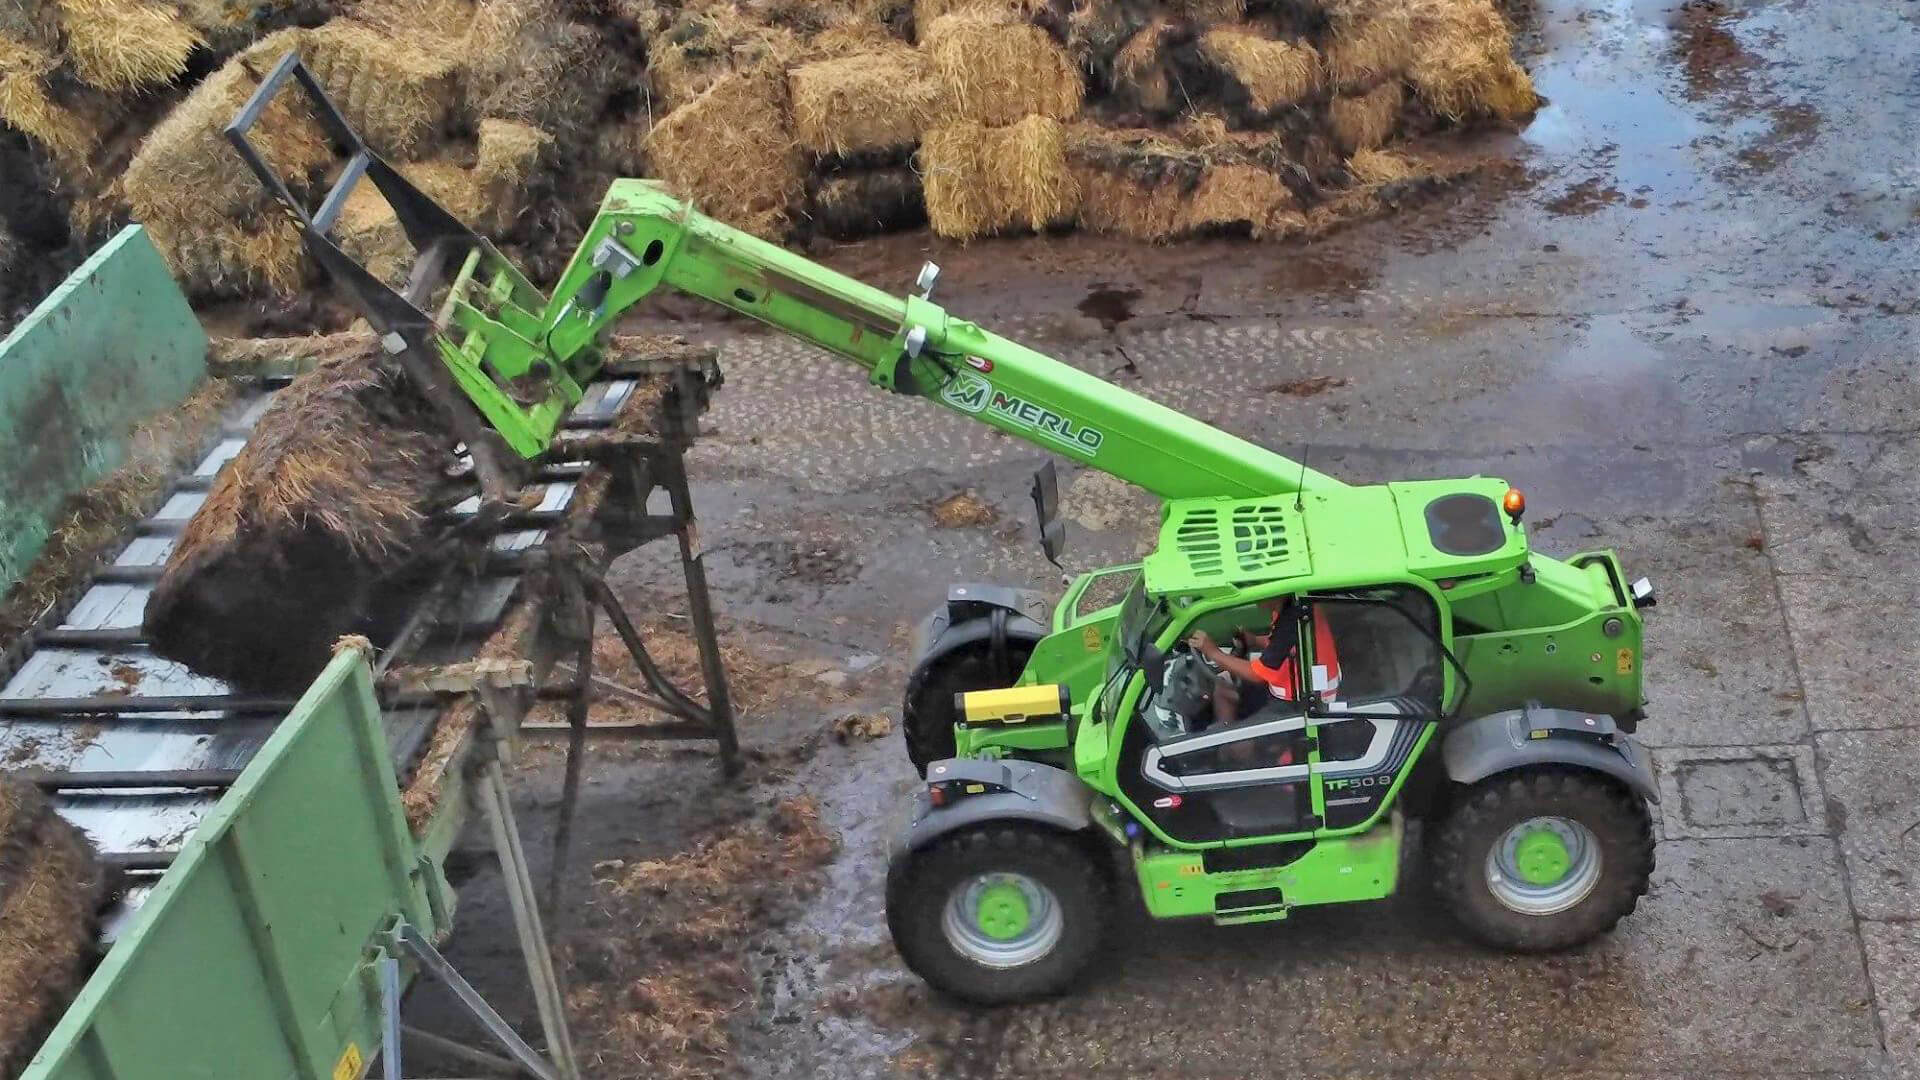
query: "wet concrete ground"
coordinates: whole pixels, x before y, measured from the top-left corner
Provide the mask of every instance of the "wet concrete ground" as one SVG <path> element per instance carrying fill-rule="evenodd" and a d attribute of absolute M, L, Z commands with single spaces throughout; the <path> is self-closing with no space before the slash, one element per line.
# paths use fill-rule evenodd
<path fill-rule="evenodd" d="M 882 858 L 912 776 L 898 738 L 822 749 L 786 784 L 815 794 L 844 843 L 824 888 L 799 920 L 756 943 L 757 998 L 735 1016 L 736 1070 L 749 1076 L 1050 1075 L 1920 1076 L 1920 719 L 1914 709 L 1919 634 L 1916 341 L 1920 306 L 1919 5 L 1905 3 L 1549 1 L 1529 66 L 1552 103 L 1511 147 L 1525 181 L 1482 185 L 1407 215 L 1304 247 L 1218 242 L 1152 249 L 1082 237 L 951 246 L 903 236 L 835 253 L 831 261 L 889 289 L 905 290 L 924 252 L 946 267 L 938 296 L 950 309 L 1351 482 L 1491 472 L 1526 489 L 1536 544 L 1556 555 L 1609 545 L 1662 589 L 1649 629 L 1650 743 L 1664 794 L 1654 891 L 1612 937 L 1576 954 L 1524 959 L 1488 954 L 1465 942 L 1416 885 L 1386 904 L 1304 912 L 1284 923 L 1229 929 L 1124 918 L 1113 949 L 1079 995 L 1043 1006 L 978 1015 L 930 1000 L 884 944 Z M 809 653 L 824 665 L 746 721 L 749 744 L 789 746 L 847 707 L 897 707 L 903 630 L 959 579 L 1057 584 L 1034 544 L 1024 486 L 1038 452 L 928 406 L 886 398 L 819 353 L 746 327 L 686 321 L 677 330 L 722 341 L 728 379 L 695 460 L 711 576 L 735 635 Z M 645 756 L 595 765 L 583 859 L 663 845 L 690 819 L 752 794 L 725 790 L 703 758 Z M 1151 541 L 1152 502 L 1103 477 L 1079 474 L 1066 485 L 1074 570 L 1131 557 Z M 938 529 L 930 504 L 966 489 L 998 508 L 994 525 Z M 631 599 L 671 596 L 669 564 L 645 551 L 620 567 Z M 466 943 L 498 907 L 480 886 L 462 923 Z M 529 806 L 551 793 L 551 765 L 528 771 Z"/>

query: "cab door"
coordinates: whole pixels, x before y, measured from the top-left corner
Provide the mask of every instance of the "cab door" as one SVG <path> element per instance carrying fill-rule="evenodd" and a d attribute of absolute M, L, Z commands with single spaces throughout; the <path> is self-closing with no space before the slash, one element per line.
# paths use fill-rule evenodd
<path fill-rule="evenodd" d="M 1309 701 L 1314 741 L 1311 782 L 1314 811 L 1321 832 L 1344 832 L 1370 824 L 1384 812 L 1400 782 L 1440 717 L 1449 679 L 1437 605 L 1426 592 L 1412 585 L 1389 585 L 1315 595 L 1309 608 L 1313 631 L 1303 635 L 1310 648 L 1310 669 L 1317 687 Z"/>

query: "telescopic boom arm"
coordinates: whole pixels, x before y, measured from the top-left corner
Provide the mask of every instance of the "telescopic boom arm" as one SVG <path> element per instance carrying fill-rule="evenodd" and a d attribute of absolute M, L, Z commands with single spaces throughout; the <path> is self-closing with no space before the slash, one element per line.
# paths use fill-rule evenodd
<path fill-rule="evenodd" d="M 955 317 L 930 300 L 933 273 L 922 274 L 922 295 L 893 296 L 700 214 L 650 181 L 615 181 L 597 218 L 528 336 L 459 296 L 451 303 L 452 322 L 480 340 L 465 355 L 504 371 L 544 356 L 565 368 L 626 310 L 663 287 L 696 296 L 763 322 L 857 364 L 882 389 L 919 396 L 1168 498 L 1215 495 L 1250 496 L 1337 485 L 1337 481 L 1280 456 Z"/>
<path fill-rule="evenodd" d="M 757 319 L 863 367 L 876 387 L 926 399 L 1167 498 L 1218 496 L 1245 497 L 1342 486 L 1336 480 L 957 318 L 931 301 L 933 269 L 923 272 L 919 295 L 892 296 L 701 214 L 650 180 L 617 180 L 549 300 L 494 248 L 372 153 L 293 52 L 282 59 L 226 131 L 229 140 L 301 229 L 305 246 L 451 420 L 470 447 L 484 487 L 504 490 L 505 458 L 535 459 L 547 452 L 565 415 L 603 364 L 597 341 L 625 311 L 662 288 L 678 290 Z M 290 80 L 306 92 L 317 120 L 349 158 L 340 177 L 313 213 L 300 206 L 246 136 L 274 95 Z M 419 254 L 405 289 L 397 292 L 336 246 L 330 231 L 348 194 L 362 178 L 376 184 Z M 455 388 L 477 409 L 484 427 L 460 401 Z"/>

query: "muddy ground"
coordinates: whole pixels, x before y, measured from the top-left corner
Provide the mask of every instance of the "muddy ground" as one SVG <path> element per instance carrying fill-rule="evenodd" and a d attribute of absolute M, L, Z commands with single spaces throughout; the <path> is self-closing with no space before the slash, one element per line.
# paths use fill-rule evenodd
<path fill-rule="evenodd" d="M 671 305 L 655 317 L 724 344 L 727 379 L 695 458 L 710 572 L 733 644 L 758 660 L 742 731 L 756 758 L 743 783 L 725 783 L 703 750 L 611 747 L 590 768 L 569 918 L 577 941 L 660 940 L 659 973 L 720 970 L 705 1034 L 646 1062 L 588 1055 L 606 1076 L 696 1070 L 749 1076 L 1058 1075 L 1892 1076 L 1920 1074 L 1920 720 L 1912 706 L 1920 623 L 1916 344 L 1920 306 L 1919 6 L 1912 3 L 1544 0 L 1530 66 L 1552 104 L 1508 147 L 1516 171 L 1404 216 L 1305 247 L 1226 242 L 1150 248 L 1080 237 L 953 245 L 900 236 L 840 250 L 833 263 L 898 291 L 928 254 L 945 266 L 938 297 L 954 310 L 1349 481 L 1493 472 L 1526 488 L 1536 542 L 1557 555 L 1609 544 L 1662 589 L 1649 629 L 1650 743 L 1664 793 L 1654 891 L 1617 933 L 1582 952 L 1531 960 L 1492 955 L 1467 944 L 1415 885 L 1397 899 L 1232 930 L 1124 917 L 1115 946 L 1079 995 L 1041 1007 L 978 1015 L 930 999 L 885 944 L 882 859 L 912 777 L 897 735 L 840 742 L 827 733 L 836 717 L 897 708 L 905 627 L 962 578 L 1057 586 L 1036 548 L 1024 491 L 1035 451 L 943 413 L 871 392 L 856 374 L 794 343 Z M 838 854 L 786 848 L 740 883 L 753 902 L 737 932 L 694 942 L 672 928 L 700 915 L 698 898 L 618 896 L 588 879 L 757 829 L 796 796 L 812 798 Z M 1149 543 L 1154 507 L 1105 477 L 1080 474 L 1066 484 L 1074 569 L 1127 558 Z M 468 887 L 454 959 L 533 1031 L 496 878 L 483 870 Z M 665 550 L 636 553 L 617 569 L 627 600 L 669 620 L 679 603 Z M 537 748 L 520 771 L 521 809 L 538 850 L 558 785 L 557 756 Z M 643 976 L 601 968 L 574 968 L 578 983 Z M 965 491 L 985 506 L 959 515 L 935 509 Z M 445 1016 L 424 990 L 415 1015 Z"/>

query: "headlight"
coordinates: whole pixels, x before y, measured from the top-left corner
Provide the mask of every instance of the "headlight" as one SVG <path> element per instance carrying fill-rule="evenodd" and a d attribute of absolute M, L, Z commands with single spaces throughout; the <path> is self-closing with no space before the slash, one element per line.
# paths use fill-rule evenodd
<path fill-rule="evenodd" d="M 1641 609 L 1654 607 L 1657 603 L 1657 599 L 1653 585 L 1648 578 L 1642 577 L 1632 582 L 1630 590 L 1634 606 Z"/>

